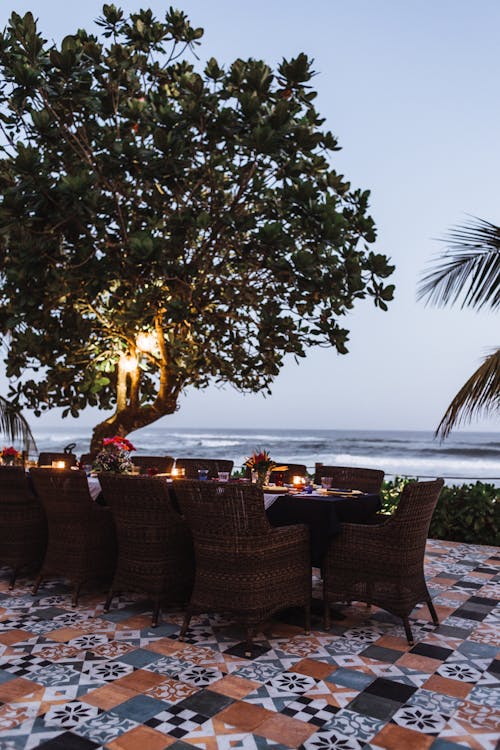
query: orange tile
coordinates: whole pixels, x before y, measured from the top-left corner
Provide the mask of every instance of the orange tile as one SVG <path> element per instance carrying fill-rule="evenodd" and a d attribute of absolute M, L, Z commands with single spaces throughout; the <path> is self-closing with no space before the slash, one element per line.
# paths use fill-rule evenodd
<path fill-rule="evenodd" d="M 149 644 L 145 648 L 148 650 L 165 655 L 169 655 L 173 653 L 177 652 L 189 644 L 187 644 L 167 638 L 162 638 Z"/>
<path fill-rule="evenodd" d="M 136 697 L 136 691 L 127 688 L 123 686 L 116 685 L 116 680 L 113 684 L 94 689 L 79 698 L 81 701 L 105 710 L 109 710 L 131 698 Z"/>
<path fill-rule="evenodd" d="M 395 666 L 399 667 L 402 666 L 422 672 L 432 674 L 441 666 L 442 661 L 416 654 L 406 653 L 395 662 Z"/>
<path fill-rule="evenodd" d="M 59 628 L 46 634 L 43 636 L 51 640 L 59 642 L 66 642 L 74 638 L 77 638 L 81 636 L 87 634 L 85 630 L 74 628 Z"/>
<path fill-rule="evenodd" d="M 210 690 L 237 699 L 241 699 L 260 686 L 260 683 L 234 675 L 226 675 L 226 676 L 210 684 Z"/>
<path fill-rule="evenodd" d="M 387 724 L 382 729 L 371 741 L 374 746 L 384 748 L 384 750 L 428 750 L 436 738 L 409 729 L 392 724 Z"/>
<path fill-rule="evenodd" d="M 39 684 L 22 677 L 18 677 L 6 683 L 0 684 L 0 701 L 5 703 L 15 701 L 21 697 L 34 692 L 41 687 Z"/>
<path fill-rule="evenodd" d="M 435 605 L 436 612 L 439 620 L 441 622 L 453 613 L 456 609 L 456 607 L 450 606 L 439 605 Z M 430 612 L 429 614 L 429 618 L 431 621 Z"/>
<path fill-rule="evenodd" d="M 7 631 L 0 633 L 0 643 L 6 645 L 10 645 L 16 643 L 25 641 L 33 637 L 33 634 L 28 631 L 20 629 L 15 629 Z"/>
<path fill-rule="evenodd" d="M 159 684 L 163 681 L 165 676 L 144 670 L 139 669 L 114 681 L 113 684 L 115 686 L 124 687 L 135 692 L 144 692 L 155 685 Z"/>
<path fill-rule="evenodd" d="M 406 638 L 386 635 L 378 639 L 374 644 L 374 645 L 386 648 L 389 648 L 406 652 L 411 648 L 407 642 Z"/>
<path fill-rule="evenodd" d="M 317 679 L 323 679 L 333 673 L 337 668 L 337 666 L 328 664 L 306 657 L 298 662 L 293 666 L 292 671 L 298 673 L 313 677 Z"/>
<path fill-rule="evenodd" d="M 254 731 L 255 734 L 265 737 L 286 746 L 290 748 L 297 748 L 319 729 L 318 727 L 296 719 L 272 712 L 272 716 L 262 722 Z"/>
<path fill-rule="evenodd" d="M 435 674 L 430 677 L 421 687 L 427 690 L 430 690 L 454 697 L 465 698 L 469 693 L 473 687 L 473 683 L 467 683 L 442 677 L 442 676 Z"/>
<path fill-rule="evenodd" d="M 107 743 L 106 747 L 110 750 L 163 750 L 177 741 L 177 738 L 168 736 L 157 731 L 147 726 L 141 725 L 122 735 L 116 739 Z"/>
<path fill-rule="evenodd" d="M 217 714 L 217 718 L 243 731 L 250 732 L 254 730 L 264 721 L 274 716 L 275 712 L 271 711 L 260 706 L 242 701 L 237 701 Z"/>

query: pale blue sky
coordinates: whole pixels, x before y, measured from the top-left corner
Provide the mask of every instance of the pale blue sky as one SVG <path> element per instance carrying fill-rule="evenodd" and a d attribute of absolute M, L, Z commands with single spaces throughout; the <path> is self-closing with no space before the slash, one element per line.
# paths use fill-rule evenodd
<path fill-rule="evenodd" d="M 317 107 L 344 149 L 334 157 L 334 165 L 354 186 L 372 190 L 371 211 L 379 230 L 378 249 L 388 254 L 396 265 L 396 298 L 387 314 L 376 310 L 370 303 L 362 303 L 344 322 L 351 332 L 348 356 L 339 356 L 332 350 L 313 349 L 299 365 L 289 361 L 276 381 L 272 397 L 244 396 L 231 389 L 187 392 L 176 415 L 164 418 L 164 425 L 222 427 L 312 427 L 364 429 L 434 429 L 450 399 L 479 363 L 481 356 L 498 344 L 498 318 L 491 313 L 429 308 L 416 301 L 416 282 L 427 261 L 443 248 L 435 239 L 471 214 L 499 223 L 500 128 L 498 29 L 500 25 L 499 0 L 420 0 L 417 4 L 395 0 L 311 0 L 307 3 L 290 0 L 187 0 L 177 3 L 152 0 L 116 2 L 127 11 L 149 6 L 161 16 L 170 3 L 185 10 L 194 25 L 206 28 L 199 54 L 203 61 L 212 55 L 225 65 L 237 57 L 261 57 L 271 65 L 304 51 L 315 59 Z M 3 0 L 0 9 L 0 24 L 3 29 L 11 11 L 33 11 L 45 36 L 56 40 L 80 27 L 91 28 L 103 5 L 95 0 L 83 3 L 66 0 Z M 498 421 L 484 420 L 471 424 L 472 429 L 498 430 Z M 95 424 L 96 414 L 87 413 L 79 420 Z M 55 412 L 42 423 L 56 420 Z M 40 420 L 31 420 L 35 431 Z"/>

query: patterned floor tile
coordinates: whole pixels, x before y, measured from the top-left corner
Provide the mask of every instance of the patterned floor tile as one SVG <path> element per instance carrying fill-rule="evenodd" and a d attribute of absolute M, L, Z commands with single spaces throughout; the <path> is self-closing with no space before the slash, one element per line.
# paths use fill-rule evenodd
<path fill-rule="evenodd" d="M 410 617 L 416 646 L 408 646 L 401 620 L 378 608 L 356 604 L 341 607 L 341 616 L 327 633 L 321 629 L 321 618 L 315 616 L 311 636 L 304 635 L 301 621 L 289 616 L 265 626 L 257 635 L 251 657 L 246 656 L 241 628 L 224 615 L 203 613 L 193 618 L 186 643 L 177 640 L 184 613 L 167 611 L 159 628 L 153 629 L 147 601 L 133 595 L 114 599 L 112 612 L 103 615 L 104 591 L 87 592 L 74 610 L 67 581 L 55 580 L 35 597 L 30 594 L 31 581 L 23 577 L 12 592 L 7 589 L 7 571 L 0 570 L 0 750 L 30 750 L 41 745 L 48 750 L 158 750 L 171 746 L 175 750 L 228 750 L 235 746 L 248 750 L 288 750 L 294 748 L 361 750 L 464 750 L 493 750 L 500 738 L 500 553 L 499 549 L 429 540 L 426 555 L 426 575 L 442 623 L 434 628 L 425 605 L 418 605 Z M 313 605 L 321 612 L 321 579 L 315 570 Z"/>

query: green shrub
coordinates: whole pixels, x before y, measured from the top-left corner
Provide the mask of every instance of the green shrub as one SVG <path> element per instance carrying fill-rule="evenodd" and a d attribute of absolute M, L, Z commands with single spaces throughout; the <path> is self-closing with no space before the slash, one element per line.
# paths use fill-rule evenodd
<path fill-rule="evenodd" d="M 479 482 L 471 484 L 443 486 L 430 526 L 429 537 L 438 539 L 479 544 L 500 546 L 500 489 L 491 484 Z M 393 513 L 397 505 L 401 491 L 406 483 L 413 480 L 407 477 L 397 477 L 393 480 L 384 482 L 381 493 L 383 513 Z"/>

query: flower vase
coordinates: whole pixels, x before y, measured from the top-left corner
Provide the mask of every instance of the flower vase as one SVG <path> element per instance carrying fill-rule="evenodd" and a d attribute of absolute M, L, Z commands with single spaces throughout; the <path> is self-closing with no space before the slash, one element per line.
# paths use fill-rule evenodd
<path fill-rule="evenodd" d="M 252 471 L 252 483 L 256 484 L 258 487 L 262 487 L 265 485 L 269 484 L 270 476 L 270 470 L 263 471 Z"/>

